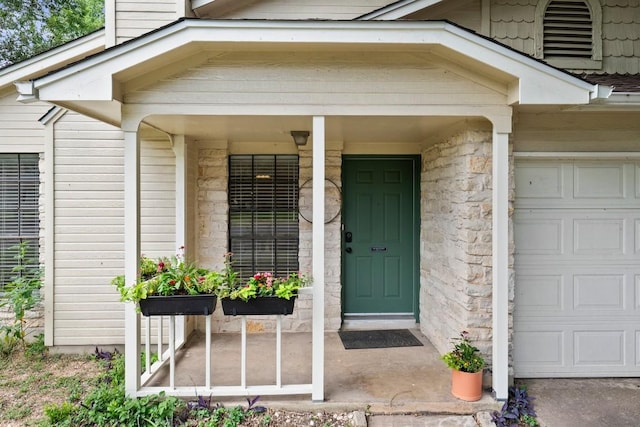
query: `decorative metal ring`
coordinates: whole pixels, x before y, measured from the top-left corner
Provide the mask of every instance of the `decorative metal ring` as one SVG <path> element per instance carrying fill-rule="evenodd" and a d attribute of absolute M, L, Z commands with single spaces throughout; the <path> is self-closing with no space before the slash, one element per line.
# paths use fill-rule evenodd
<path fill-rule="evenodd" d="M 334 193 L 337 199 L 335 203 L 327 204 L 325 201 L 325 224 L 329 224 L 338 218 L 341 214 L 342 202 L 342 193 L 340 187 L 333 181 L 331 179 L 325 178 L 325 200 L 327 197 L 327 186 L 330 191 Z M 302 183 L 299 188 L 299 195 L 298 212 L 301 218 L 309 223 L 313 223 L 312 214 L 312 210 L 308 210 L 305 215 L 302 210 L 300 201 L 306 201 L 306 198 L 302 194 L 304 189 L 310 189 L 313 179 L 311 178 Z M 331 207 L 332 208 L 337 206 L 337 210 L 328 211 L 327 209 Z M 311 206 L 312 201 L 310 199 L 307 205 Z"/>

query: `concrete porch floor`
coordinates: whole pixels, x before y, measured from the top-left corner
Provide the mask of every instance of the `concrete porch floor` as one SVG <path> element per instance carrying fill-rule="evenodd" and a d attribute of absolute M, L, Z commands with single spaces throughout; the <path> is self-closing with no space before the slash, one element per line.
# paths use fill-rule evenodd
<path fill-rule="evenodd" d="M 452 396 L 450 392 L 450 371 L 440 359 L 436 349 L 418 330 L 412 328 L 412 332 L 425 346 L 379 349 L 345 350 L 337 333 L 331 332 L 325 334 L 325 402 L 311 402 L 311 395 L 261 397 L 261 402 L 267 403 L 270 407 L 287 409 L 340 411 L 345 410 L 368 410 L 374 413 L 429 413 L 472 414 L 480 411 L 499 409 L 502 404 L 493 400 L 487 388 L 482 399 L 476 402 L 465 402 Z M 282 383 L 311 383 L 311 333 L 282 333 Z M 235 334 L 213 334 L 212 339 L 212 385 L 240 385 L 241 335 Z M 275 384 L 275 333 L 254 333 L 247 336 L 247 384 Z M 177 353 L 175 386 L 193 386 L 195 395 L 196 386 L 204 384 L 204 354 L 205 337 L 202 332 L 196 332 L 188 341 L 186 346 Z M 150 386 L 168 386 L 168 367 L 149 382 Z M 213 398 L 220 402 L 244 402 L 243 397 L 233 398 Z"/>

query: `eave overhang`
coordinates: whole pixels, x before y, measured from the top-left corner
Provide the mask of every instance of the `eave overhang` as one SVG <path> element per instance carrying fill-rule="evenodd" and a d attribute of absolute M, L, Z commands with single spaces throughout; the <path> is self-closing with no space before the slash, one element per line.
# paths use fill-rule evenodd
<path fill-rule="evenodd" d="M 105 47 L 105 31 L 102 29 L 80 38 L 15 64 L 0 69 L 0 91 L 7 87 L 12 86 L 16 81 L 30 79 L 45 74 L 50 71 L 57 69 L 66 64 L 77 61 L 82 58 L 102 51 Z"/>
<path fill-rule="evenodd" d="M 412 50 L 427 52 L 471 64 L 470 73 L 475 67 L 485 73 L 493 72 L 508 80 L 508 103 L 512 105 L 574 105 L 587 104 L 601 92 L 598 87 L 448 22 L 368 21 L 250 21 L 185 19 L 36 79 L 19 88 L 21 94 L 51 102 L 115 124 L 120 122 L 122 91 L 127 79 L 139 78 L 151 69 L 163 66 L 163 58 L 189 57 L 199 50 L 317 50 L 345 51 L 366 49 L 371 51 Z"/>

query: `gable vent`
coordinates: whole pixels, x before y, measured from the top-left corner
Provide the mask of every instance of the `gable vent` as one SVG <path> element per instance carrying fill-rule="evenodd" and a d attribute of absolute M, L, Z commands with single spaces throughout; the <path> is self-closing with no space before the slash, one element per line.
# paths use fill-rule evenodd
<path fill-rule="evenodd" d="M 546 9 L 544 17 L 544 42 L 543 46 L 545 58 L 558 57 L 591 58 L 593 46 L 592 20 L 589 8 L 585 2 L 580 0 L 563 0 L 559 1 L 551 1 Z"/>

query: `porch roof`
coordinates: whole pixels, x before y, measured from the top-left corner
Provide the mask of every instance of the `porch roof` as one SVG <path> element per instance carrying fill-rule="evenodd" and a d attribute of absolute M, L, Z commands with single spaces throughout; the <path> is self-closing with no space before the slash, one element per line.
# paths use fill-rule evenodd
<path fill-rule="evenodd" d="M 508 88 L 507 100 L 510 105 L 569 105 L 587 104 L 602 91 L 594 85 L 448 22 L 328 21 L 243 21 L 184 19 L 80 61 L 19 86 L 21 97 L 25 101 L 38 99 L 58 104 L 115 125 L 120 125 L 124 95 L 136 82 L 140 83 L 149 74 L 160 69 L 166 72 L 176 72 L 190 65 L 199 52 L 224 51 L 301 51 L 346 52 L 355 50 L 376 53 L 393 50 L 428 53 L 457 65 L 462 70 L 486 80 L 490 79 Z"/>

